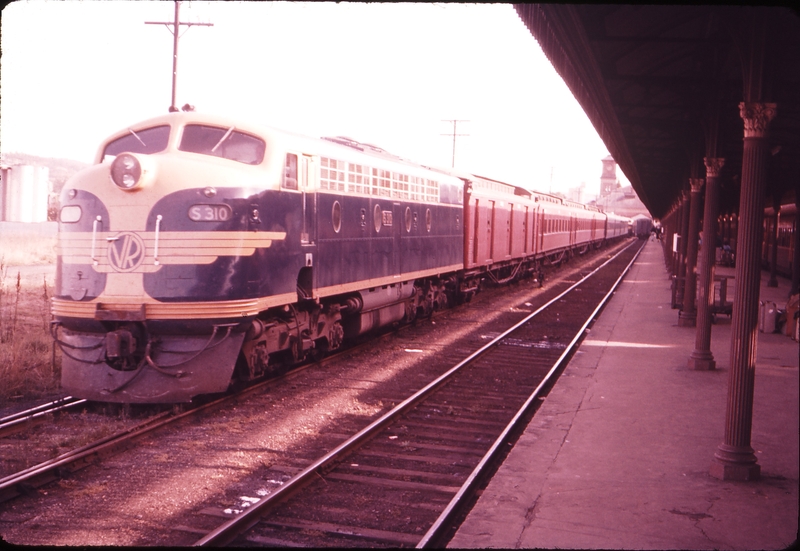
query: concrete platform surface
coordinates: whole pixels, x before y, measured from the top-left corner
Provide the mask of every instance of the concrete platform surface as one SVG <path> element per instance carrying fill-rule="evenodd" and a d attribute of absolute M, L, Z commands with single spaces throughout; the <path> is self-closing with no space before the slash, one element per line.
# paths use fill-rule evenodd
<path fill-rule="evenodd" d="M 761 467 L 761 479 L 750 482 L 721 481 L 708 475 L 715 451 L 724 438 L 730 351 L 730 318 L 720 317 L 712 329 L 712 351 L 718 367 L 713 371 L 693 371 L 686 366 L 695 343 L 695 328 L 678 327 L 678 311 L 670 308 L 670 283 L 659 242 L 648 242 L 634 267 L 591 330 L 540 409 L 451 542 L 452 548 L 638 549 L 785 549 L 798 537 L 798 481 L 800 418 L 797 342 L 784 335 L 759 333 L 751 443 Z M 788 294 L 788 282 L 782 279 L 778 288 L 765 288 L 767 277 L 762 273 L 762 299 L 773 297 L 782 309 Z"/>

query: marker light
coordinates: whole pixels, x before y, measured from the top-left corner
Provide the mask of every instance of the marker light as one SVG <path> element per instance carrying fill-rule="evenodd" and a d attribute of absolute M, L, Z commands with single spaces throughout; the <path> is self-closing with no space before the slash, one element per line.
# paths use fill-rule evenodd
<path fill-rule="evenodd" d="M 124 190 L 133 190 L 141 183 L 142 177 L 142 168 L 140 162 L 133 154 L 127 153 L 121 153 L 115 158 L 111 165 L 110 176 L 115 185 Z"/>

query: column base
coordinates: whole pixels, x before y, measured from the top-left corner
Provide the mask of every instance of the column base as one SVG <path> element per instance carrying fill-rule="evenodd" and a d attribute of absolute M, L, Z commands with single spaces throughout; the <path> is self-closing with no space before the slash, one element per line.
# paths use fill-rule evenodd
<path fill-rule="evenodd" d="M 760 479 L 760 465 L 756 464 L 752 465 L 742 465 L 725 463 L 715 460 L 712 461 L 709 473 L 712 477 L 722 480 L 743 481 L 755 481 Z"/>
<path fill-rule="evenodd" d="M 679 321 L 678 325 L 681 327 L 696 327 L 696 312 L 689 312 L 679 311 Z"/>
<path fill-rule="evenodd" d="M 702 371 L 706 371 L 715 370 L 716 364 L 712 354 L 709 352 L 705 354 L 696 351 L 693 352 L 688 361 L 688 368 L 693 370 Z"/>
<path fill-rule="evenodd" d="M 728 445 L 723 443 L 719 445 L 710 467 L 709 474 L 713 477 L 723 480 L 746 481 L 754 481 L 760 479 L 760 466 L 753 451 L 749 446 L 742 448 Z"/>

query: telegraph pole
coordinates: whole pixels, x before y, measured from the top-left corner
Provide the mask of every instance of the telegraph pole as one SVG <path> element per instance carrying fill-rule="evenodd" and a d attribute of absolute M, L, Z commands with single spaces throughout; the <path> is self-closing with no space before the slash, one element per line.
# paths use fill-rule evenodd
<path fill-rule="evenodd" d="M 175 112 L 179 110 L 176 104 L 176 93 L 177 71 L 178 54 L 179 28 L 181 25 L 189 27 L 194 26 L 213 26 L 213 23 L 188 23 L 180 22 L 179 15 L 180 1 L 175 1 L 174 22 L 152 22 L 146 21 L 145 24 L 164 24 L 172 34 L 174 38 L 173 45 L 173 60 L 172 83 L 172 96 L 169 112 Z"/>
<path fill-rule="evenodd" d="M 453 140 L 452 162 L 451 167 L 454 167 L 455 151 L 456 140 L 456 136 L 469 136 L 469 134 L 456 134 L 457 122 L 471 122 L 467 120 L 442 120 L 442 122 L 453 122 L 453 134 L 440 134 L 444 136 L 448 136 L 452 135 Z"/>

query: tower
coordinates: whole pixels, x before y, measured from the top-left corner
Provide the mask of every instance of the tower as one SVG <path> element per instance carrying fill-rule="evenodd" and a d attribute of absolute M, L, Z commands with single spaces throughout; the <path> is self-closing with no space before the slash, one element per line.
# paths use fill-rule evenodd
<path fill-rule="evenodd" d="M 611 155 L 610 155 L 602 160 L 603 166 L 600 182 L 600 196 L 603 197 L 608 196 L 618 185 L 616 174 L 616 163 Z"/>

